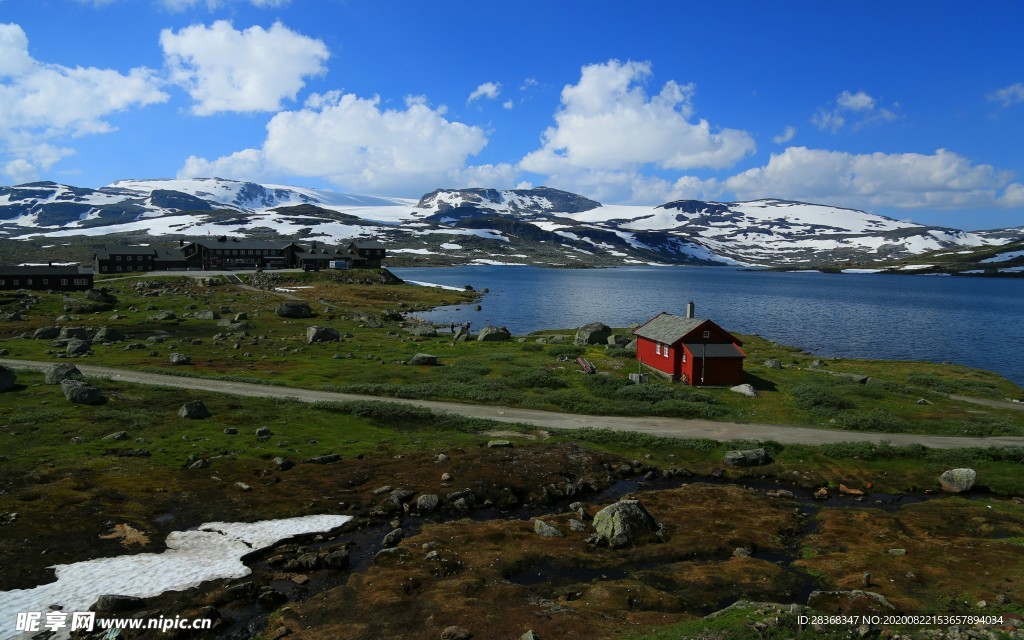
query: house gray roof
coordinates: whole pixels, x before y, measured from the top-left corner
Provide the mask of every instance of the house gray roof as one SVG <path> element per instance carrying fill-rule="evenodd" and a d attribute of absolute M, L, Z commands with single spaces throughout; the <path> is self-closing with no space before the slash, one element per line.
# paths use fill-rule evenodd
<path fill-rule="evenodd" d="M 238 240 L 231 238 L 222 241 L 218 239 L 195 242 L 194 244 L 205 247 L 212 250 L 220 249 L 269 250 L 283 250 L 293 246 L 299 247 L 293 242 L 258 241 L 250 240 Z"/>
<path fill-rule="evenodd" d="M 386 249 L 385 245 L 378 241 L 374 240 L 353 240 L 349 246 L 354 246 L 359 249 Z"/>
<path fill-rule="evenodd" d="M 0 266 L 0 275 L 9 276 L 30 276 L 89 275 L 94 274 L 93 269 L 89 268 L 84 268 L 78 265 L 31 265 L 29 266 Z"/>
<path fill-rule="evenodd" d="M 97 253 L 105 253 L 109 255 L 154 255 L 154 248 L 149 246 L 133 245 L 127 245 L 105 244 Z"/>
<path fill-rule="evenodd" d="M 745 358 L 745 354 L 734 344 L 729 344 L 713 343 L 709 344 L 699 343 L 684 343 L 685 347 L 692 353 L 695 358 L 705 357 L 708 358 Z"/>
<path fill-rule="evenodd" d="M 709 321 L 704 319 L 680 317 L 663 312 L 635 330 L 634 333 L 638 336 L 666 344 L 671 344 L 685 336 L 704 323 Z"/>
<path fill-rule="evenodd" d="M 158 249 L 155 253 L 155 262 L 170 261 L 185 261 L 184 253 L 179 249 Z"/>

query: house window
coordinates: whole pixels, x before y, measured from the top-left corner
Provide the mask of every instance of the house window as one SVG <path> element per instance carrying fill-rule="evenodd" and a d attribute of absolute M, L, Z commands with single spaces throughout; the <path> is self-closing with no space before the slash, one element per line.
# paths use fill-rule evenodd
<path fill-rule="evenodd" d="M 42 283 L 44 286 L 49 284 L 49 280 L 46 278 L 45 277 L 42 281 Z"/>
<path fill-rule="evenodd" d="M 31 286 L 33 281 L 32 280 L 31 278 L 27 278 L 26 281 L 26 286 Z"/>
<path fill-rule="evenodd" d="M 0 279 L 0 286 L 5 286 L 6 284 L 6 280 L 1 278 Z"/>
<path fill-rule="evenodd" d="M 16 278 L 12 281 L 14 286 L 19 286 L 20 284 L 20 280 Z"/>
<path fill-rule="evenodd" d="M 666 358 L 669 357 L 669 345 L 665 344 L 664 346 L 663 344 L 663 354 Z"/>
<path fill-rule="evenodd" d="M 142 257 L 143 256 L 140 255 L 136 256 L 136 261 L 142 262 Z"/>
<path fill-rule="evenodd" d="M 684 349 L 682 356 L 682 362 L 685 363 L 687 362 L 687 354 Z"/>
<path fill-rule="evenodd" d="M 115 259 L 115 261 L 120 261 L 122 256 L 118 255 L 114 257 Z"/>
<path fill-rule="evenodd" d="M 63 286 L 67 286 L 68 282 L 68 280 L 66 279 L 61 279 L 61 285 Z"/>
<path fill-rule="evenodd" d="M 121 267 L 120 266 L 116 266 L 115 269 L 115 271 L 119 272 L 121 271 Z"/>
<path fill-rule="evenodd" d="M 656 355 L 661 355 L 661 343 L 659 342 L 657 343 L 656 344 Z"/>
<path fill-rule="evenodd" d="M 709 339 L 710 337 L 710 331 L 708 330 L 704 330 L 703 333 L 703 338 L 705 339 Z"/>

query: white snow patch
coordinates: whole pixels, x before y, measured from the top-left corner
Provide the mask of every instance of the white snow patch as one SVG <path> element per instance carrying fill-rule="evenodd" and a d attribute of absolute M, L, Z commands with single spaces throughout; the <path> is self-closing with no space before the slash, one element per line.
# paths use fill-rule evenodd
<path fill-rule="evenodd" d="M 878 273 L 884 270 L 881 269 L 860 268 L 850 268 L 846 269 L 842 269 L 840 273 L 854 273 L 852 274 L 861 273 Z"/>
<path fill-rule="evenodd" d="M 928 264 L 919 264 L 917 265 L 906 265 L 899 270 L 909 271 L 914 270 L 918 270 L 932 268 L 936 265 Z"/>
<path fill-rule="evenodd" d="M 423 255 L 435 255 L 438 253 L 425 248 L 407 248 L 403 249 L 390 249 L 389 252 L 397 254 L 398 253 L 403 253 Z"/>
<path fill-rule="evenodd" d="M 1024 250 L 1020 250 L 1018 251 L 1014 251 L 1002 253 L 992 257 L 979 261 L 982 263 L 993 263 L 1009 261 L 1017 258 L 1024 257 Z"/>
<path fill-rule="evenodd" d="M 203 524 L 196 530 L 171 532 L 166 539 L 167 550 L 161 553 L 148 553 L 96 559 L 67 565 L 54 565 L 57 581 L 28 589 L 17 589 L 0 593 L 0 638 L 30 637 L 31 633 L 17 634 L 14 628 L 18 612 L 46 612 L 55 604 L 63 611 L 86 611 L 103 594 L 115 594 L 145 598 L 154 597 L 164 592 L 186 590 L 207 581 L 221 578 L 236 579 L 249 575 L 252 571 L 240 561 L 243 556 L 293 536 L 332 530 L 351 520 L 352 516 L 334 515 L 315 515 L 248 523 L 211 522 Z M 65 628 L 58 638 L 68 638 Z"/>
<path fill-rule="evenodd" d="M 458 250 L 463 249 L 462 245 L 454 243 L 441 243 L 440 248 L 447 250 Z"/>
<path fill-rule="evenodd" d="M 459 287 L 445 285 L 420 281 L 404 280 L 405 283 L 408 284 L 420 286 L 440 288 L 441 289 L 455 291 L 464 291 L 464 289 Z"/>
<path fill-rule="evenodd" d="M 478 258 L 471 261 L 470 265 L 480 265 L 503 266 L 531 266 L 527 264 L 507 262 L 489 259 Z"/>

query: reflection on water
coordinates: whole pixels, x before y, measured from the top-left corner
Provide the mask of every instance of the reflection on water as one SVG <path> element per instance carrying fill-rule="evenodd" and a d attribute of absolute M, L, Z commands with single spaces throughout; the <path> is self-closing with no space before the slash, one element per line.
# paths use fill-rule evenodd
<path fill-rule="evenodd" d="M 726 268 L 674 267 L 641 267 L 577 270 L 482 266 L 451 268 L 392 269 L 400 277 L 458 287 L 466 284 L 489 289 L 478 312 L 469 307 L 440 309 L 419 315 L 434 322 L 471 321 L 476 329 L 490 324 L 505 326 L 518 335 L 541 329 L 574 327 L 597 320 L 616 327 L 643 322 L 662 310 L 683 314 L 687 300 L 696 301 L 698 317 L 711 318 L 731 331 L 755 334 L 825 356 L 906 360 L 949 361 L 996 371 L 1019 384 L 1024 382 L 1024 279 L 1002 279 L 887 275 L 753 272 Z"/>

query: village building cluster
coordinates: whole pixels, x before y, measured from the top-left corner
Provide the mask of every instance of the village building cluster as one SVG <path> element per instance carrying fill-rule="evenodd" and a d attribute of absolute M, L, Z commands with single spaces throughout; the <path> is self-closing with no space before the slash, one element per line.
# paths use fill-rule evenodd
<path fill-rule="evenodd" d="M 222 236 L 209 240 L 186 242 L 182 240 L 177 248 L 163 249 L 148 246 L 111 244 L 104 245 L 94 253 L 92 267 L 73 264 L 57 264 L 18 266 L 0 264 L 0 290 L 28 289 L 33 290 L 85 290 L 93 288 L 94 274 L 128 274 L 153 271 L 242 269 L 274 269 L 297 268 L 308 270 L 366 268 L 380 268 L 386 254 L 385 244 L 371 239 L 359 239 L 346 242 L 332 249 L 315 241 L 310 245 L 303 246 L 291 241 L 257 241 Z"/>

